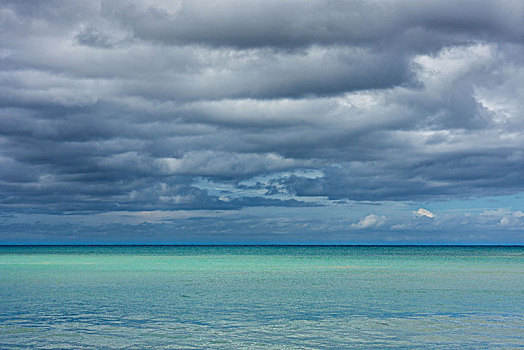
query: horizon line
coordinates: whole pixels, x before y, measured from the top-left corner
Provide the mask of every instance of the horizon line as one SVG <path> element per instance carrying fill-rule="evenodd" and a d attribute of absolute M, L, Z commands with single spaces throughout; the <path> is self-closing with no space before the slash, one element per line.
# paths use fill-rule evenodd
<path fill-rule="evenodd" d="M 200 247 L 273 247 L 379 247 L 377 246 L 386 247 L 524 247 L 524 244 L 506 244 L 502 243 L 492 244 L 476 243 L 470 244 L 294 244 L 245 244 L 239 243 L 217 244 L 134 244 L 130 243 L 114 244 L 85 243 L 77 244 L 57 244 L 53 243 L 47 244 L 6 244 L 0 243 L 0 247 Z"/>

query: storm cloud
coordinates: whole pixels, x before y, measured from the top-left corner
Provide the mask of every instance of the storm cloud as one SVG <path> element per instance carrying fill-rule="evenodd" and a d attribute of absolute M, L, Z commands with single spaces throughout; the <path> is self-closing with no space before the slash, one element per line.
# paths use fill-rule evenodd
<path fill-rule="evenodd" d="M 303 1 L 155 1 L 1 1 L 0 6 L 0 212 L 55 214 L 195 210 L 236 210 L 259 207 L 308 208 L 353 203 L 411 202 L 420 203 L 515 195 L 524 190 L 524 3 L 520 1 Z M 400 227 L 404 224 L 372 211 L 358 214 L 342 227 L 353 229 Z M 521 223 L 519 215 L 505 215 L 504 223 Z"/>

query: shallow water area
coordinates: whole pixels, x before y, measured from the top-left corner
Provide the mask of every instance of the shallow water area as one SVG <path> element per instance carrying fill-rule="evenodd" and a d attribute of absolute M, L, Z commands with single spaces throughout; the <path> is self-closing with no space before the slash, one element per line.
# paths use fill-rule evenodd
<path fill-rule="evenodd" d="M 491 349 L 524 347 L 524 247 L 498 247 L 272 246 L 0 246 L 0 348 L 135 349 L 159 348 L 194 349 L 268 348 L 273 349 L 423 348 L 460 348 Z"/>

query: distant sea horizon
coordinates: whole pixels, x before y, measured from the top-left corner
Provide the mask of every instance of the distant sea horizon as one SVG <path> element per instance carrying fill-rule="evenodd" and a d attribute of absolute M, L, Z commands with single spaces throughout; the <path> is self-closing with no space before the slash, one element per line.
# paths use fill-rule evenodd
<path fill-rule="evenodd" d="M 0 247 L 7 246 L 87 246 L 85 247 L 94 246 L 152 246 L 150 247 L 159 246 L 215 246 L 251 246 L 255 247 L 258 246 L 290 246 L 305 247 L 309 246 L 316 247 L 329 247 L 333 246 L 350 247 L 406 247 L 480 247 L 524 247 L 524 244 L 512 243 L 501 243 L 487 244 L 483 243 L 473 244 L 417 244 L 365 244 L 348 244 L 344 243 L 338 244 L 322 244 L 288 243 L 263 243 L 259 244 L 245 243 L 164 243 L 85 243 L 40 243 L 36 244 L 28 243 L 0 243 Z"/>

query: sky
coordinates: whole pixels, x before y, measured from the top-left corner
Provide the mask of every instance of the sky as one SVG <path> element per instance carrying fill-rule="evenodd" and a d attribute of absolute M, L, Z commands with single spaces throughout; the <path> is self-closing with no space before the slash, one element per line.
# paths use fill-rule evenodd
<path fill-rule="evenodd" d="M 93 1 L 0 1 L 0 244 L 494 244 L 524 244 L 524 2 L 520 0 L 487 1 L 349 0 Z"/>

